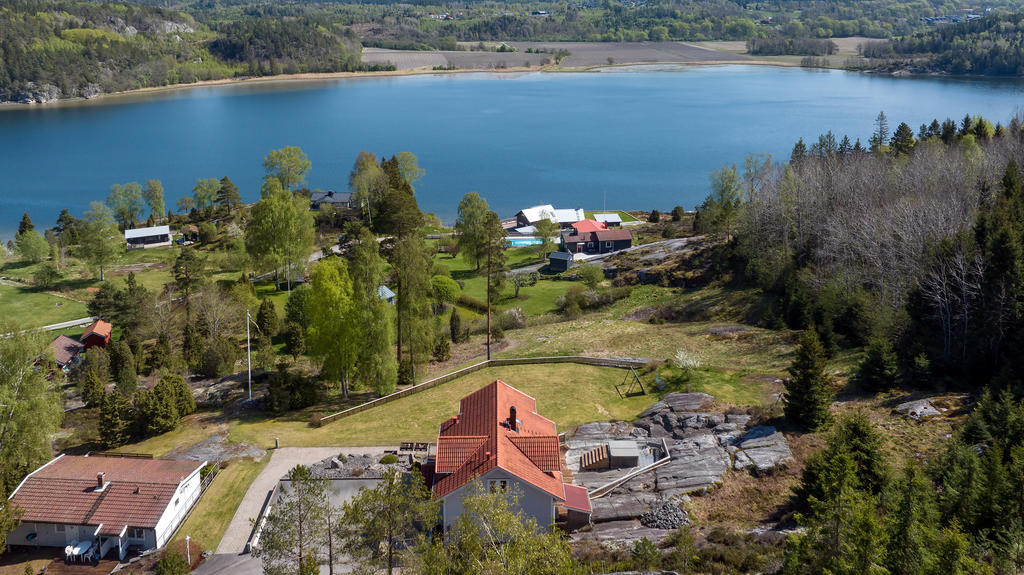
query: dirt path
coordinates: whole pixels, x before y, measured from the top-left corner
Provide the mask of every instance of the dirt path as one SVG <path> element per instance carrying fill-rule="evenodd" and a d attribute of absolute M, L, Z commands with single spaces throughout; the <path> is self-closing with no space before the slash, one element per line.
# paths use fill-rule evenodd
<path fill-rule="evenodd" d="M 243 553 L 252 528 L 251 520 L 259 514 L 268 493 L 290 469 L 299 464 L 310 464 L 340 453 L 348 455 L 368 453 L 381 453 L 386 449 L 393 449 L 393 447 L 357 447 L 353 448 L 337 447 L 285 447 L 274 450 L 268 464 L 250 486 L 238 508 L 215 553 L 237 555 Z"/>

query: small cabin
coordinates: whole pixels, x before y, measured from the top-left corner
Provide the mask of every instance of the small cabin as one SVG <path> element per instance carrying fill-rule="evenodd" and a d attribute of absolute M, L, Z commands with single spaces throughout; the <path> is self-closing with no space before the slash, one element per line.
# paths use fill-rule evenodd
<path fill-rule="evenodd" d="M 158 226 L 126 230 L 125 229 L 124 236 L 128 249 L 141 249 L 172 246 L 170 227 L 166 225 Z"/>
<path fill-rule="evenodd" d="M 548 255 L 549 262 L 548 267 L 553 272 L 564 272 L 569 270 L 573 264 L 573 255 L 567 252 L 557 251 Z"/>
<path fill-rule="evenodd" d="M 97 320 L 87 327 L 81 338 L 81 342 L 86 350 L 92 347 L 106 347 L 110 341 L 112 330 L 112 324 L 101 320 Z"/>

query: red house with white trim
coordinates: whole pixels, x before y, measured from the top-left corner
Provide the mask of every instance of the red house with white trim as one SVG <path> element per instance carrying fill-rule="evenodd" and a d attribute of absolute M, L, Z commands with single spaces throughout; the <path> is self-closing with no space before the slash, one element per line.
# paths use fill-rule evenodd
<path fill-rule="evenodd" d="M 466 494 L 466 485 L 479 479 L 487 489 L 512 491 L 519 496 L 519 505 L 524 516 L 534 518 L 541 529 L 548 529 L 555 521 L 556 503 L 590 514 L 590 503 L 585 488 L 564 484 L 561 471 L 562 459 L 555 423 L 537 414 L 535 399 L 501 381 L 497 380 L 460 400 L 459 414 L 443 423 L 440 428 L 432 485 L 433 495 L 442 501 L 443 526 L 448 530 L 462 512 L 462 499 Z"/>

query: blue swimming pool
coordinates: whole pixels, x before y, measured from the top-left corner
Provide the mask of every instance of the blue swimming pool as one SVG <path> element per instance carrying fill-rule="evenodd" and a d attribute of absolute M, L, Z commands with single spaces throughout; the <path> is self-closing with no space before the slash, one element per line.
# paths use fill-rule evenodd
<path fill-rule="evenodd" d="M 521 247 L 525 246 L 538 245 L 542 243 L 541 238 L 524 237 L 522 238 L 507 238 L 506 241 L 510 247 Z"/>

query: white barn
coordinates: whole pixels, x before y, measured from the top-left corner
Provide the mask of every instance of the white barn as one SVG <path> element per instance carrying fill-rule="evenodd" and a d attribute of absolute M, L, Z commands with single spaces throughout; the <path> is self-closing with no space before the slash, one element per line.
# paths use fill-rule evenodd
<path fill-rule="evenodd" d="M 21 524 L 6 536 L 7 545 L 65 548 L 76 543 L 90 542 L 101 558 L 112 552 L 123 561 L 130 547 L 141 550 L 161 547 L 170 539 L 201 494 L 200 471 L 206 462 L 94 456 L 74 456 L 60 455 L 27 476 L 9 498 L 11 504 L 22 511 Z"/>

